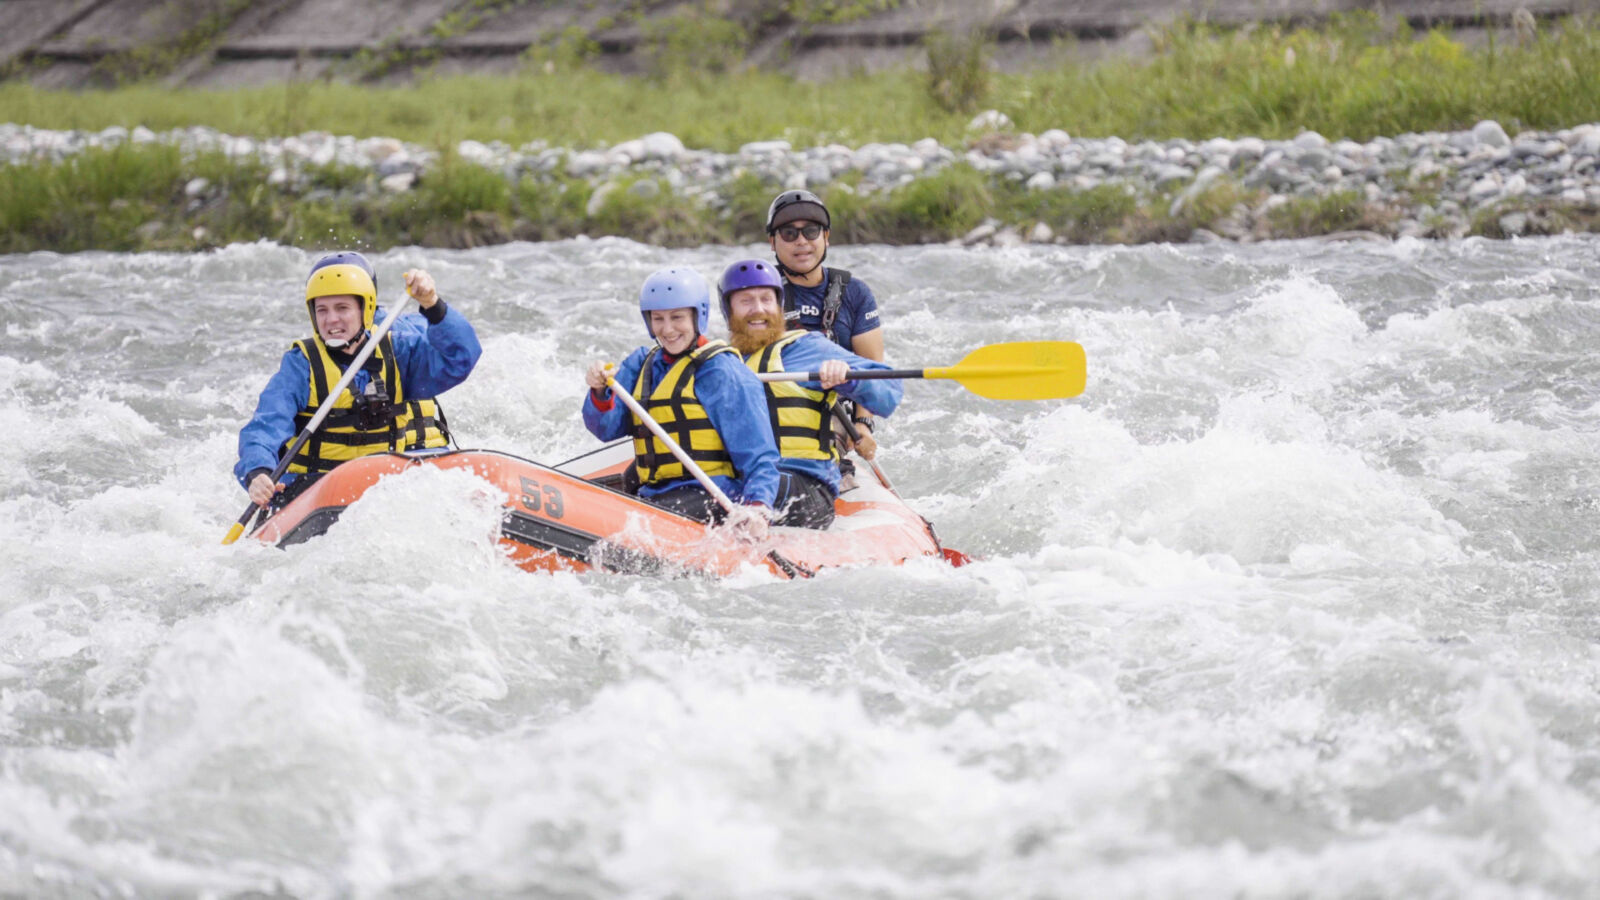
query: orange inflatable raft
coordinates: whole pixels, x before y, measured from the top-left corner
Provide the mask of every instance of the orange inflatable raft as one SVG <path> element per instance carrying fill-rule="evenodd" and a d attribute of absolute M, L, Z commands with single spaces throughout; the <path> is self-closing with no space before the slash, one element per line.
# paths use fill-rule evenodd
<path fill-rule="evenodd" d="M 765 568 L 783 578 L 806 577 L 825 567 L 897 564 L 923 557 L 944 558 L 957 565 L 966 560 L 959 552 L 943 550 L 930 524 L 873 475 L 871 468 L 858 465 L 856 487 L 841 494 L 836 502 L 837 519 L 828 530 L 776 527 L 760 545 L 745 542 L 620 490 L 623 471 L 632 458 L 631 445 L 624 440 L 552 467 L 498 451 L 464 450 L 427 454 L 380 454 L 346 462 L 311 485 L 255 530 L 256 538 L 284 547 L 322 534 L 379 479 L 418 466 L 466 470 L 498 487 L 507 497 L 499 540 L 517 566 L 530 571 L 608 571 L 645 574 L 697 573 L 724 576 L 750 566 Z"/>

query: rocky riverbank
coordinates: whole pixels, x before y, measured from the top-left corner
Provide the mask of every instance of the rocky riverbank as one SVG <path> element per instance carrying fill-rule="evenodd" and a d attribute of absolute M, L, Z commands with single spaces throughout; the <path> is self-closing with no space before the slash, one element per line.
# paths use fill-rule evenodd
<path fill-rule="evenodd" d="M 766 199 L 780 188 L 805 187 L 820 192 L 836 210 L 835 240 L 988 244 L 1238 240 L 1325 235 L 1376 237 L 1509 236 L 1600 228 L 1600 124 L 1512 135 L 1492 120 L 1463 131 L 1408 134 L 1355 143 L 1306 132 L 1290 140 L 1234 139 L 1143 141 L 1074 137 L 1062 130 L 1018 134 L 1002 114 L 991 111 L 974 118 L 964 147 L 935 142 L 794 148 L 784 141 L 753 142 L 731 152 L 690 149 L 672 134 L 656 133 L 608 147 L 581 149 L 466 141 L 442 151 L 390 138 L 356 138 L 317 133 L 270 139 L 231 136 L 201 127 L 156 134 L 144 128 L 65 133 L 0 123 L 0 160 L 12 182 L 56 178 L 64 196 L 83 158 L 176 152 L 180 165 L 206 160 L 165 191 L 144 187 L 140 197 L 118 197 L 114 186 L 96 185 L 100 203 L 151 216 L 113 249 L 168 247 L 265 237 L 292 243 L 424 244 L 466 246 L 510 240 L 617 234 L 665 244 L 757 241 Z M 85 249 L 71 240 L 52 248 L 44 222 L 63 213 L 12 196 L 4 210 L 5 249 Z M 241 217 L 228 209 L 247 202 L 261 214 Z M 76 215 L 93 215 L 95 207 L 79 196 Z"/>

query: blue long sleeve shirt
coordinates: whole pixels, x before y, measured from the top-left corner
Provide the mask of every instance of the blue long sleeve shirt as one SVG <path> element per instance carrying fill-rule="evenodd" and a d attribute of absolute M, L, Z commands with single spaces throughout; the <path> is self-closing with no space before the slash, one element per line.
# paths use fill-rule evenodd
<path fill-rule="evenodd" d="M 738 478 L 712 474 L 711 478 L 734 502 L 771 507 L 777 495 L 779 458 L 766 409 L 763 386 L 739 360 L 738 354 L 722 353 L 703 360 L 695 375 L 695 394 L 732 459 Z M 582 410 L 584 424 L 597 438 L 607 441 L 633 435 L 633 415 L 607 388 L 598 404 L 593 390 L 586 392 Z M 636 349 L 619 365 L 614 375 L 615 383 L 632 392 L 647 353 L 654 347 L 648 345 Z M 689 484 L 698 484 L 692 476 L 641 486 L 639 495 L 649 497 Z M 651 384 L 659 384 L 672 365 L 659 352 L 652 363 Z"/>
<path fill-rule="evenodd" d="M 404 394 L 409 399 L 431 399 L 466 380 L 483 352 L 474 329 L 461 313 L 441 302 L 446 307 L 435 322 L 416 312 L 402 316 L 389 331 Z M 307 407 L 310 395 L 311 372 L 309 360 L 293 347 L 282 356 L 279 367 L 259 397 L 255 413 L 239 434 L 238 459 L 233 470 L 238 482 L 248 488 L 245 477 L 254 470 L 276 468 L 280 448 L 296 436 L 295 415 Z M 359 393 L 371 379 L 370 373 L 359 370 L 346 390 Z M 378 309 L 375 324 L 387 318 L 387 310 Z M 298 476 L 286 472 L 281 481 L 289 483 Z"/>
<path fill-rule="evenodd" d="M 831 341 L 819 332 L 811 332 L 783 348 L 781 355 L 784 370 L 792 372 L 810 372 L 818 370 L 824 361 L 835 359 L 844 360 L 851 369 L 890 370 L 891 366 L 854 354 Z M 848 380 L 832 388 L 838 395 L 853 401 L 880 416 L 892 415 L 904 395 L 900 379 Z M 839 466 L 834 461 L 781 457 L 778 463 L 778 469 L 803 474 L 824 481 L 837 496 L 840 480 Z M 822 391 L 819 381 L 801 381 L 800 385 L 812 390 Z"/>

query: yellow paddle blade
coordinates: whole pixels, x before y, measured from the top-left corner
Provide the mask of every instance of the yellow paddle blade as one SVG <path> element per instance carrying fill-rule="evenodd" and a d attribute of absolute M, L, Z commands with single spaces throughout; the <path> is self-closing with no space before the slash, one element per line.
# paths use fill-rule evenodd
<path fill-rule="evenodd" d="M 1073 397 L 1083 392 L 1086 381 L 1086 353 L 1079 343 L 1064 341 L 1027 341 L 1000 343 L 980 347 L 968 354 L 954 366 L 924 369 L 923 377 L 953 379 L 975 394 L 993 399 L 1014 400 L 1035 400 Z"/>
<path fill-rule="evenodd" d="M 225 545 L 232 545 L 242 535 L 244 526 L 236 522 L 228 531 L 222 542 Z"/>

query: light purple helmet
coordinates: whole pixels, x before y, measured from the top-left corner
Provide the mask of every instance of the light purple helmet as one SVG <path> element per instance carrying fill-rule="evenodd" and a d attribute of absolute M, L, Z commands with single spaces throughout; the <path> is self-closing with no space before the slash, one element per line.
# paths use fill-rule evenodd
<path fill-rule="evenodd" d="M 697 328 L 698 334 L 705 334 L 709 324 L 709 310 L 710 288 L 705 279 L 695 270 L 685 267 L 670 267 L 658 271 L 649 276 L 641 287 L 639 301 L 641 313 L 648 334 L 654 335 L 650 328 L 650 312 L 694 307 L 698 311 Z"/>
<path fill-rule="evenodd" d="M 754 287 L 765 287 L 773 289 L 780 308 L 783 304 L 784 294 L 784 282 L 774 266 L 766 261 L 754 259 L 736 261 L 725 269 L 719 282 L 720 304 L 725 323 L 730 319 L 730 295 L 739 290 Z"/>

